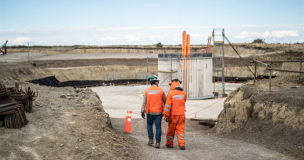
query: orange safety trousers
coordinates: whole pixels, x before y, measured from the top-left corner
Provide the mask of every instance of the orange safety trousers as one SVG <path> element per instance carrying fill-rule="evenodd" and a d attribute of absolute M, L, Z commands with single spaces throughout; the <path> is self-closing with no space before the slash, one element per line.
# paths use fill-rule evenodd
<path fill-rule="evenodd" d="M 185 115 L 170 115 L 168 118 L 168 122 L 167 139 L 167 144 L 169 147 L 173 147 L 173 142 L 175 134 L 176 132 L 176 136 L 178 141 L 178 147 L 185 146 L 185 139 L 184 141 L 185 134 L 184 130 L 185 128 L 185 124 L 186 120 L 185 119 Z"/>

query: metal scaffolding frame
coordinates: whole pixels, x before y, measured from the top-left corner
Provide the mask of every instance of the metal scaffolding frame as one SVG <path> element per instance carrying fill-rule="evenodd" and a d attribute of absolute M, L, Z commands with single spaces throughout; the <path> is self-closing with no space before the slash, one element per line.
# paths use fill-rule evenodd
<path fill-rule="evenodd" d="M 214 28 L 212 33 L 213 45 L 213 53 L 214 53 L 217 47 L 222 47 L 222 55 L 220 56 L 214 56 L 214 60 L 213 58 L 214 63 L 213 68 L 214 76 L 219 74 L 220 73 L 222 77 L 222 92 L 220 93 L 219 85 L 217 86 L 218 88 L 218 97 L 225 97 L 225 73 L 224 75 L 225 69 L 225 58 L 224 60 L 225 54 L 224 48 L 225 42 L 225 32 L 224 28 Z M 216 68 L 217 65 L 221 65 L 222 68 Z M 215 82 L 214 83 L 214 92 L 215 90 Z M 217 33 L 220 32 L 222 33 Z M 221 40 L 216 40 L 219 39 Z M 213 80 L 215 81 L 215 79 Z"/>

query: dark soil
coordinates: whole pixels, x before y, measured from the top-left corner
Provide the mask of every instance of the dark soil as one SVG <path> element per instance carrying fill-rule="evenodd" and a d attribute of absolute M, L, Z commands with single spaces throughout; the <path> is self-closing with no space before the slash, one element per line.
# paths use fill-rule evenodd
<path fill-rule="evenodd" d="M 147 64 L 147 59 L 114 59 L 110 58 L 108 59 L 91 59 L 71 60 L 38 60 L 33 62 L 37 64 L 36 65 L 37 67 L 46 68 L 52 68 L 71 67 L 75 67 L 94 66 L 100 66 L 117 65 L 136 66 L 146 66 Z M 157 63 L 157 59 L 155 58 L 156 59 L 149 58 L 149 62 Z"/>

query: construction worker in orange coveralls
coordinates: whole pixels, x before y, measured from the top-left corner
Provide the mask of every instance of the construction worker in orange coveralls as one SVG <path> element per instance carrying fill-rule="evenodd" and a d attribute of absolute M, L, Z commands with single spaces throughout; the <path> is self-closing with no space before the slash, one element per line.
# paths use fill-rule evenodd
<path fill-rule="evenodd" d="M 158 88 L 159 82 L 159 80 L 157 76 L 151 76 L 147 79 L 150 80 L 151 86 L 151 87 L 145 90 L 145 92 L 141 110 L 141 114 L 143 119 L 145 119 L 145 114 L 147 114 L 147 127 L 149 140 L 148 145 L 152 147 L 154 134 L 153 133 L 153 125 L 155 122 L 156 133 L 155 137 L 156 141 L 155 148 L 160 148 L 161 136 L 161 123 L 163 115 L 164 105 L 166 101 L 166 97 L 164 92 L 163 91 L 159 86 Z"/>
<path fill-rule="evenodd" d="M 185 150 L 185 139 L 184 141 L 185 134 L 184 130 L 185 128 L 185 124 L 186 120 L 185 113 L 186 93 L 183 90 L 178 84 L 173 90 L 169 92 L 167 98 L 166 103 L 164 109 L 164 120 L 169 123 L 168 124 L 167 136 L 165 137 L 167 138 L 166 147 L 171 148 L 173 148 L 173 142 L 175 134 L 176 132 L 176 135 L 180 149 Z"/>

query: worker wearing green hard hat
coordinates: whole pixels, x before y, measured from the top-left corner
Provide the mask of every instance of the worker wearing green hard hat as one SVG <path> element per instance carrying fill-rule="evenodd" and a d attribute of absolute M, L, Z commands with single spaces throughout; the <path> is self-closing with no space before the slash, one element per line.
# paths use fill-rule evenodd
<path fill-rule="evenodd" d="M 160 148 L 161 136 L 162 132 L 161 131 L 161 122 L 163 115 L 164 107 L 166 100 L 166 96 L 162 88 L 159 87 L 159 81 L 158 77 L 154 75 L 155 76 L 152 76 L 148 77 L 148 81 L 150 81 L 151 87 L 145 90 L 143 100 L 141 111 L 142 118 L 145 119 L 147 114 L 147 127 L 149 142 L 148 140 L 148 145 L 152 147 L 154 135 L 153 130 L 153 124 L 155 124 L 156 132 L 155 136 L 156 142 L 155 146 L 156 148 Z"/>

